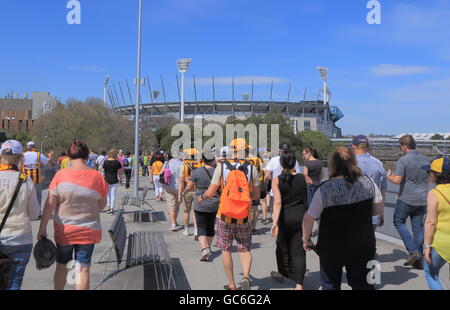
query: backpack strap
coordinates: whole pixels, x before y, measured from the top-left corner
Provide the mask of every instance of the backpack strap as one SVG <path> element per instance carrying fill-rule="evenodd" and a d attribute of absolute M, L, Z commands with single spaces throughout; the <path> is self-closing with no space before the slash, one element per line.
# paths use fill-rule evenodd
<path fill-rule="evenodd" d="M 208 170 L 204 165 L 203 168 L 207 174 L 210 179 L 211 181 L 212 179 L 213 178 Z"/>

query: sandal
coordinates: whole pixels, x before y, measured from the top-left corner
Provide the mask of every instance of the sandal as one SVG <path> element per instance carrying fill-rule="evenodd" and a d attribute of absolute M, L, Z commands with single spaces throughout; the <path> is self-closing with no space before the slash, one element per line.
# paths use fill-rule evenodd
<path fill-rule="evenodd" d="M 251 290 L 251 286 L 249 278 L 244 277 L 242 280 L 241 285 L 242 283 L 242 290 Z"/>
<path fill-rule="evenodd" d="M 228 285 L 224 285 L 224 289 L 227 290 L 237 290 L 237 288 L 236 287 L 230 288 L 231 287 L 227 284 Z"/>

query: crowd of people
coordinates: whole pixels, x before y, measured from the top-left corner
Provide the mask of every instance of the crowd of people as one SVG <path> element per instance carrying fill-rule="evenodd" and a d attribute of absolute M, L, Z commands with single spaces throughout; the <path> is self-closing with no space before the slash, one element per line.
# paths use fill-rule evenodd
<path fill-rule="evenodd" d="M 252 242 L 258 220 L 265 226 L 271 223 L 270 234 L 275 237 L 277 270 L 271 273 L 272 278 L 280 282 L 287 278 L 294 281 L 296 291 L 304 288 L 307 251 L 313 250 L 319 255 L 321 284 L 324 290 L 340 290 L 344 267 L 350 287 L 359 290 L 373 290 L 375 286 L 367 280 L 368 268 L 367 263 L 377 257 L 375 231 L 385 223 L 384 210 L 388 182 L 400 185 L 393 221 L 409 255 L 404 265 L 423 271 L 430 289 L 443 289 L 438 276 L 443 266 L 450 261 L 450 158 L 439 158 L 431 161 L 416 150 L 416 144 L 412 136 L 406 135 L 399 140 L 399 146 L 404 154 L 397 162 L 395 170 L 386 172 L 382 163 L 370 154 L 370 140 L 365 136 L 358 136 L 353 139 L 351 148 L 341 147 L 334 149 L 325 161 L 314 148 L 304 148 L 301 161 L 287 142 L 280 143 L 278 156 L 270 158 L 268 150 L 249 146 L 244 139 L 234 139 L 230 145 L 218 149 L 198 150 L 190 148 L 169 154 L 159 149 L 137 156 L 128 152 L 112 149 L 98 154 L 81 141 L 74 141 L 58 159 L 52 151 L 46 157 L 39 152 L 33 142 L 28 142 L 26 153 L 19 141 L 9 140 L 2 144 L 0 158 L 0 197 L 0 254 L 15 263 L 5 274 L 8 289 L 20 289 L 25 271 L 31 255 L 33 242 L 31 220 L 41 219 L 36 240 L 46 239 L 48 222 L 53 219 L 56 249 L 55 289 L 65 289 L 67 273 L 67 263 L 73 259 L 78 263 L 76 289 L 90 289 L 89 270 L 95 245 L 101 241 L 102 231 L 100 219 L 101 211 L 114 215 L 117 189 L 121 183 L 128 190 L 133 173 L 141 173 L 153 186 L 156 200 L 167 204 L 171 232 L 182 231 L 183 236 L 190 237 L 192 221 L 194 239 L 198 240 L 201 262 L 211 261 L 213 243 L 220 251 L 228 283 L 223 287 L 228 290 L 237 290 L 233 268 L 232 247 L 236 241 L 243 275 L 241 282 L 242 290 L 251 290 Z M 412 235 L 405 223 L 411 218 Z M 181 206 L 183 223 L 177 224 Z M 141 171 L 133 171 L 137 159 Z M 48 195 L 43 199 L 42 192 L 47 189 Z M 312 239 L 316 235 L 318 240 L 314 245 Z"/>

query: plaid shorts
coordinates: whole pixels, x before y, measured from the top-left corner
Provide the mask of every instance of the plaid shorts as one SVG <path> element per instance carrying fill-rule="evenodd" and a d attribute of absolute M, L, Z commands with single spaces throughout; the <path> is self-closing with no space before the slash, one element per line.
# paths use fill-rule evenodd
<path fill-rule="evenodd" d="M 221 219 L 216 218 L 215 228 L 216 242 L 216 247 L 220 248 L 223 251 L 230 252 L 234 238 L 237 242 L 238 246 L 238 251 L 243 253 L 245 252 L 249 252 L 251 248 L 252 238 L 252 230 L 251 221 L 244 224 L 239 224 L 227 223 Z"/>

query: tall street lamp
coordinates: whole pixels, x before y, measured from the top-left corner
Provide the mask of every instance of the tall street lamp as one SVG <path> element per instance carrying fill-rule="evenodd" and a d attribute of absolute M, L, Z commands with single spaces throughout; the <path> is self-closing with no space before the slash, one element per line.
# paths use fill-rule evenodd
<path fill-rule="evenodd" d="M 108 76 L 106 76 L 104 84 L 104 100 L 103 100 L 105 108 L 107 107 L 106 94 L 107 87 L 110 77 Z"/>
<path fill-rule="evenodd" d="M 178 59 L 177 62 L 178 68 L 182 78 L 181 89 L 181 99 L 180 118 L 180 122 L 184 122 L 184 75 L 188 70 L 192 62 L 192 59 Z"/>
<path fill-rule="evenodd" d="M 139 132 L 140 128 L 139 123 L 140 101 L 140 97 L 141 75 L 141 41 L 142 35 L 141 37 L 142 19 L 142 0 L 139 0 L 139 8 L 138 31 L 138 55 L 137 64 L 136 93 L 135 116 L 135 149 L 134 154 L 135 152 L 134 169 L 134 177 L 135 185 L 134 194 L 137 200 L 138 197 L 139 185 L 139 138 L 140 134 Z"/>
<path fill-rule="evenodd" d="M 324 67 L 317 67 L 318 72 L 319 71 L 323 81 L 323 93 L 324 97 L 325 115 L 325 121 L 328 122 L 328 117 L 326 109 L 327 105 L 327 86 L 328 72 L 328 68 Z"/>

